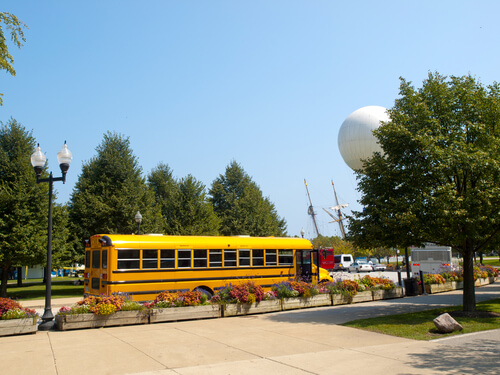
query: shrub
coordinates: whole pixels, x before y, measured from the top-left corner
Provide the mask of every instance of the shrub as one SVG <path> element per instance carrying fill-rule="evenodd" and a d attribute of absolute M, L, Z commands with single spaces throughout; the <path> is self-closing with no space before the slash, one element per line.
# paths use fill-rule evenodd
<path fill-rule="evenodd" d="M 330 294 L 340 294 L 345 295 L 351 298 L 360 290 L 360 284 L 354 280 L 346 279 L 342 279 L 333 282 L 324 284 L 324 287 L 328 290 Z"/>
<path fill-rule="evenodd" d="M 479 267 L 475 266 L 473 269 L 474 275 L 474 280 L 476 280 L 480 278 L 487 278 L 488 276 L 488 272 L 482 267 L 486 267 L 485 266 Z"/>
<path fill-rule="evenodd" d="M 168 308 L 173 307 L 194 306 L 206 304 L 208 299 L 206 294 L 198 291 L 174 292 L 166 291 L 159 294 L 152 303 L 145 305 L 149 308 Z"/>
<path fill-rule="evenodd" d="M 15 319 L 32 318 L 38 318 L 38 314 L 33 309 L 24 308 L 17 302 L 9 298 L 0 298 L 0 319 L 5 320 Z"/>
<path fill-rule="evenodd" d="M 428 273 L 424 274 L 424 283 L 425 285 L 436 284 L 443 284 L 447 281 L 444 278 L 444 277 L 439 274 L 426 274 Z"/>
<path fill-rule="evenodd" d="M 366 287 L 366 289 L 373 290 L 377 289 L 390 290 L 395 288 L 395 283 L 390 280 L 386 278 L 380 277 L 372 277 L 368 275 L 367 275 L 360 279 L 359 278 L 359 283 L 360 283 Z"/>
<path fill-rule="evenodd" d="M 211 300 L 212 303 L 248 303 L 259 302 L 265 299 L 266 294 L 261 286 L 256 285 L 252 282 L 244 282 L 244 283 L 235 285 L 231 284 L 226 285 L 225 287 L 217 292 Z"/>
<path fill-rule="evenodd" d="M 440 273 L 443 278 L 447 281 L 463 281 L 463 271 L 462 267 L 457 269 L 445 269 Z"/>
<path fill-rule="evenodd" d="M 90 296 L 81 301 L 79 301 L 71 307 L 62 307 L 57 314 L 67 315 L 80 314 L 93 313 L 97 315 L 109 315 L 119 311 L 141 310 L 144 308 L 141 304 L 127 300 L 128 296 L 118 295 L 111 296 Z"/>
<path fill-rule="evenodd" d="M 498 277 L 499 275 L 499 269 L 493 267 L 488 265 L 482 265 L 478 267 L 480 270 L 487 273 L 488 277 Z"/>
<path fill-rule="evenodd" d="M 271 289 L 274 294 L 278 299 L 291 298 L 299 296 L 299 292 L 295 290 L 289 282 L 284 281 L 273 285 Z"/>

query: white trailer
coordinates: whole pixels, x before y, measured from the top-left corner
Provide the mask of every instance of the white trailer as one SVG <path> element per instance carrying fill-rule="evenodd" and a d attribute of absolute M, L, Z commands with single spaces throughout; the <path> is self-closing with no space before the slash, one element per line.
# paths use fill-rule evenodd
<path fill-rule="evenodd" d="M 419 273 L 419 271 L 423 271 L 425 273 L 438 273 L 448 268 L 458 265 L 458 260 L 452 258 L 452 251 L 451 247 L 439 246 L 431 243 L 427 243 L 421 248 L 411 247 L 411 271 L 414 273 Z"/>

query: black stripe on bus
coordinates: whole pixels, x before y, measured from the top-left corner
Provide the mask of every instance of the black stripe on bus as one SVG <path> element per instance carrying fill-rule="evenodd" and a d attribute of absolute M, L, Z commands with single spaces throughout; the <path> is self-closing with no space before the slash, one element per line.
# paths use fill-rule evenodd
<path fill-rule="evenodd" d="M 248 279 L 278 278 L 292 278 L 296 276 L 294 274 L 288 275 L 278 274 L 280 275 L 247 276 L 234 276 L 224 277 L 202 278 L 194 278 L 172 279 L 166 279 L 144 280 L 138 280 L 116 281 L 108 281 L 102 280 L 103 285 L 113 285 L 134 284 L 155 283 L 178 282 L 203 281 L 223 280 Z"/>
<path fill-rule="evenodd" d="M 255 270 L 278 269 L 292 269 L 294 265 L 285 266 L 271 266 L 253 267 L 247 266 L 249 267 L 241 267 L 207 268 L 202 267 L 198 268 L 190 268 L 192 267 L 184 268 L 180 268 L 174 269 L 176 268 L 160 269 L 130 269 L 132 270 L 127 269 L 123 269 L 113 270 L 112 273 L 146 273 L 153 272 L 151 273 L 162 272 L 172 272 L 195 271 L 214 271 L 237 270 Z"/>

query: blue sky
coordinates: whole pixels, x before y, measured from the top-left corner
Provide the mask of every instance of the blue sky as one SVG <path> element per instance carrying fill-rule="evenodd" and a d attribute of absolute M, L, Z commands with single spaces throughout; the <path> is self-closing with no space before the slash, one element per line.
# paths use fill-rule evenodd
<path fill-rule="evenodd" d="M 0 11 L 12 13 L 28 25 L 25 45 L 21 50 L 9 45 L 15 60 L 16 78 L 0 71 L 0 90 L 4 95 L 4 105 L 0 109 L 0 121 L 6 122 L 11 116 L 31 131 L 50 160 L 49 169 L 59 174 L 56 156 L 65 140 L 74 156 L 66 184 L 57 186 L 59 202 L 68 201 L 81 170 L 81 165 L 93 156 L 106 131 L 117 132 L 128 137 L 145 175 L 160 162 L 168 164 L 178 179 L 190 174 L 209 187 L 233 159 L 237 161 L 275 205 L 280 216 L 287 220 L 289 235 L 298 235 L 303 227 L 308 238 L 315 237 L 314 227 L 307 213 L 308 201 L 304 184 L 306 178 L 316 212 L 321 235 L 339 235 L 339 229 L 321 209 L 334 205 L 333 179 L 340 201 L 355 210 L 361 210 L 355 176 L 343 161 L 337 146 L 338 131 L 345 118 L 356 109 L 372 104 L 391 108 L 399 92 L 399 77 L 403 77 L 419 88 L 430 71 L 459 76 L 471 73 L 485 85 L 499 80 L 500 54 L 500 2 L 494 1 L 150 1 L 105 0 L 101 1 L 2 0 Z"/>

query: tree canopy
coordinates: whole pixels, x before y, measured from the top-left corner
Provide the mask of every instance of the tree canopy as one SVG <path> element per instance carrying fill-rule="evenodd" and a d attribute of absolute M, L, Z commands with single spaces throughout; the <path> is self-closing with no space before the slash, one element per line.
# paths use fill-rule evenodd
<path fill-rule="evenodd" d="M 48 205 L 46 184 L 36 184 L 35 174 L 30 163 L 30 155 L 35 151 L 35 140 L 31 132 L 27 131 L 22 125 L 12 118 L 5 124 L 0 122 L 0 260 L 0 267 L 2 271 L 2 296 L 6 295 L 7 274 L 10 268 L 17 266 L 43 264 L 46 252 Z"/>
<path fill-rule="evenodd" d="M 364 163 L 363 170 L 357 173 L 358 187 L 362 194 L 361 203 L 365 209 L 353 213 L 349 228 L 349 236 L 357 245 L 367 247 L 421 245 L 424 241 L 449 246 L 462 253 L 464 260 L 464 311 L 471 311 L 475 309 L 473 270 L 473 253 L 498 242 L 500 227 L 500 129 L 500 86 L 496 82 L 486 87 L 471 75 L 450 78 L 430 72 L 421 89 L 415 89 L 410 83 L 401 78 L 400 95 L 393 108 L 389 110 L 390 120 L 374 132 L 383 150 L 383 155 L 378 153 Z"/>
<path fill-rule="evenodd" d="M 134 218 L 137 211 L 141 212 L 143 219 L 141 226 L 147 232 L 161 232 L 161 212 L 155 204 L 154 195 L 147 185 L 141 174 L 142 170 L 132 152 L 128 138 L 115 133 L 108 132 L 104 134 L 102 143 L 96 148 L 97 155 L 83 165 L 82 170 L 70 199 L 70 218 L 75 227 L 75 235 L 81 241 L 95 234 L 104 233 L 136 233 L 137 227 Z"/>
<path fill-rule="evenodd" d="M 224 235 L 278 236 L 286 235 L 286 222 L 278 216 L 274 205 L 268 198 L 264 197 L 260 189 L 250 177 L 236 161 L 232 161 L 226 168 L 225 174 L 215 179 L 209 192 L 215 212 L 221 220 L 221 226 L 220 233 Z"/>
<path fill-rule="evenodd" d="M 164 229 L 167 234 L 176 235 L 217 235 L 220 223 L 206 194 L 205 187 L 202 183 L 190 175 L 178 181 L 174 178 L 171 170 L 168 165 L 161 163 L 148 175 L 148 184 L 155 194 L 157 204 L 160 208 L 163 217 Z"/>
<path fill-rule="evenodd" d="M 20 48 L 23 44 L 21 43 L 26 41 L 23 33 L 23 29 L 28 27 L 14 15 L 6 12 L 0 12 L 0 69 L 6 71 L 13 76 L 17 75 L 13 66 L 14 60 L 8 49 L 7 40 L 2 25 L 2 22 L 10 33 L 11 40 L 16 47 Z M 2 98 L 3 94 L 0 94 L 0 107 L 3 103 Z"/>

